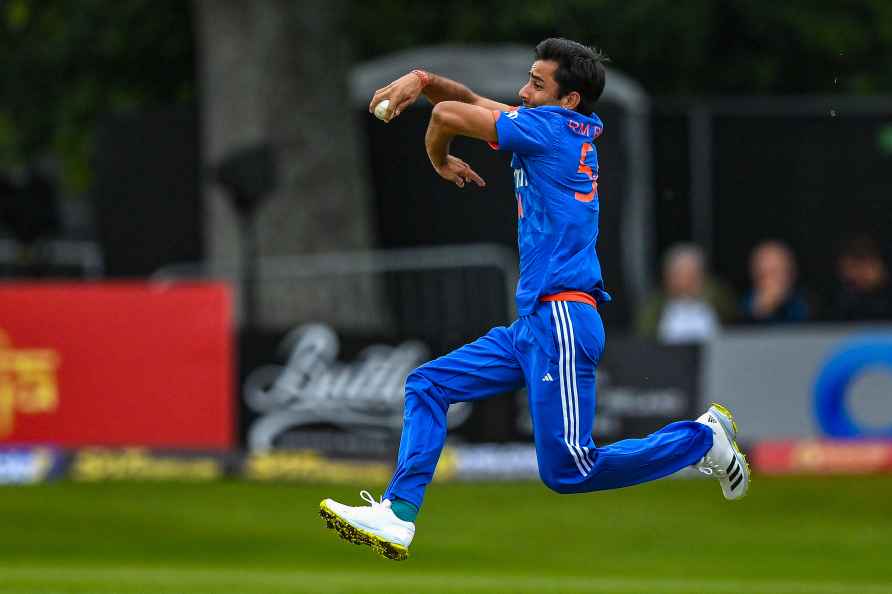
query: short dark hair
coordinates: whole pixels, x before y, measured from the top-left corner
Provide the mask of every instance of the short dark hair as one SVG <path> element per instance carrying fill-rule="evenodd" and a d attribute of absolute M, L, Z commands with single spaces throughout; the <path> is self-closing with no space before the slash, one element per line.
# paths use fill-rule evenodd
<path fill-rule="evenodd" d="M 541 41 L 535 48 L 536 60 L 548 60 L 556 62 L 558 66 L 554 75 L 559 88 L 560 99 L 573 91 L 579 92 L 581 99 L 575 110 L 584 115 L 592 115 L 595 104 L 603 93 L 606 77 L 604 63 L 610 59 L 602 52 L 574 41 L 562 38 L 551 38 Z"/>

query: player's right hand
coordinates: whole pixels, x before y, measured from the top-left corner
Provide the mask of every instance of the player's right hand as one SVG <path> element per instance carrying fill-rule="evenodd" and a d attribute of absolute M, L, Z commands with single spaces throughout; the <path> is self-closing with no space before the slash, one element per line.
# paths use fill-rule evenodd
<path fill-rule="evenodd" d="M 485 187 L 486 183 L 466 162 L 452 155 L 447 155 L 447 159 L 445 163 L 439 166 L 434 166 L 435 170 L 442 178 L 455 184 L 460 188 L 464 187 L 465 183 L 473 181 L 480 187 Z"/>
<path fill-rule="evenodd" d="M 402 111 L 416 101 L 421 93 L 423 88 L 422 80 L 416 74 L 408 73 L 385 87 L 376 91 L 369 105 L 369 112 L 374 114 L 374 109 L 376 105 L 385 99 L 391 101 L 385 121 L 388 122 L 400 115 Z"/>

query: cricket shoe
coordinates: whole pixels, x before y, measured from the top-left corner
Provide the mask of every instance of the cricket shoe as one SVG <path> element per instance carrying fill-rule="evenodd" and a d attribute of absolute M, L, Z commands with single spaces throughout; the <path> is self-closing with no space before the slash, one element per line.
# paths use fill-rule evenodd
<path fill-rule="evenodd" d="M 391 503 L 388 499 L 377 503 L 368 492 L 364 490 L 359 495 L 371 505 L 354 507 L 341 504 L 331 499 L 325 499 L 320 504 L 320 515 L 326 522 L 327 527 L 336 530 L 342 539 L 358 545 L 366 545 L 385 557 L 395 560 L 405 560 L 408 556 L 408 548 L 414 538 L 415 524 L 398 518 L 391 509 Z"/>
<path fill-rule="evenodd" d="M 750 481 L 750 469 L 745 456 L 740 450 L 736 442 L 737 426 L 730 411 L 725 407 L 717 403 L 712 403 L 706 413 L 700 416 L 697 421 L 711 428 L 713 435 L 713 446 L 695 466 L 701 473 L 718 478 L 725 498 L 729 500 L 740 499 L 747 493 Z"/>

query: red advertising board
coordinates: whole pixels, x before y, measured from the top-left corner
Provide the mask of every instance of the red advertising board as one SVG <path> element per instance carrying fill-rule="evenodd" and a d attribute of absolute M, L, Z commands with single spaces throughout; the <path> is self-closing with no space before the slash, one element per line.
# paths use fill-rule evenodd
<path fill-rule="evenodd" d="M 850 440 L 844 441 L 822 440 L 787 440 L 758 442 L 753 451 L 753 465 L 757 471 L 767 474 L 863 474 L 892 472 L 892 440 Z"/>
<path fill-rule="evenodd" d="M 137 283 L 32 284 L 0 284 L 0 444 L 50 444 L 64 447 L 137 445 L 163 448 L 214 449 L 231 447 L 234 440 L 232 299 L 226 284 L 210 283 L 176 285 Z"/>

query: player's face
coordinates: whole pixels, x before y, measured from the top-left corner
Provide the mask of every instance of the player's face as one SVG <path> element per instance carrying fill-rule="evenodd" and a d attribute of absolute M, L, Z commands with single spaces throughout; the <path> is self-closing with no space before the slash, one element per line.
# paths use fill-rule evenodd
<path fill-rule="evenodd" d="M 560 105 L 562 101 L 558 98 L 559 88 L 554 76 L 558 66 L 557 62 L 549 60 L 540 60 L 533 63 L 529 73 L 529 78 L 526 84 L 518 92 L 524 106 L 531 107 L 537 107 L 545 105 Z"/>

